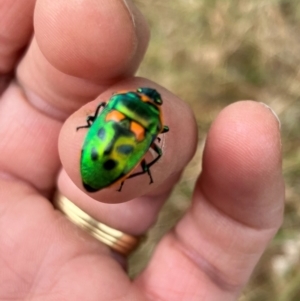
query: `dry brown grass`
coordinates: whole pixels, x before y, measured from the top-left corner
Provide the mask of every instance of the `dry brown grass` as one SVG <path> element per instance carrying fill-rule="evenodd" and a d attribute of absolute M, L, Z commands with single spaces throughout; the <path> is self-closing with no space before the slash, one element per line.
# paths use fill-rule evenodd
<path fill-rule="evenodd" d="M 199 148 L 194 162 L 199 162 L 206 133 L 215 116 L 225 106 L 240 99 L 252 99 L 264 102 L 271 106 L 279 116 L 282 122 L 283 170 L 286 183 L 286 210 L 283 226 L 263 257 L 241 299 L 243 301 L 300 301 L 300 208 L 299 204 L 300 186 L 300 107 L 299 103 L 300 87 L 300 1 L 294 0 L 156 0 L 149 2 L 136 0 L 137 4 L 148 19 L 152 30 L 151 44 L 139 74 L 154 80 L 180 96 L 192 106 L 195 111 L 199 129 Z M 170 228 L 183 213 L 188 206 L 190 197 L 200 166 L 189 165 L 182 179 L 162 213 L 156 227 L 151 231 L 147 245 L 134 257 L 139 261 L 132 268 L 133 275 L 145 265 L 155 244 L 162 234 Z"/>

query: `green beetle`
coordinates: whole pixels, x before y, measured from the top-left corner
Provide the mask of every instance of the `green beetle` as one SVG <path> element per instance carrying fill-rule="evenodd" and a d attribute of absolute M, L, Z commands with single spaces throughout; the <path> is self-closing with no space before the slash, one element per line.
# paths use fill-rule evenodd
<path fill-rule="evenodd" d="M 85 138 L 81 154 L 80 169 L 83 187 L 89 192 L 94 192 L 110 186 L 118 182 L 121 184 L 118 191 L 121 191 L 123 184 L 125 180 L 145 173 L 149 174 L 150 184 L 153 183 L 150 167 L 157 162 L 162 155 L 162 151 L 155 141 L 159 134 L 168 132 L 169 128 L 163 125 L 161 107 L 163 102 L 159 93 L 154 89 L 144 87 L 139 88 L 135 91 L 122 91 L 113 95 L 106 104 L 105 102 L 99 104 L 93 116 L 87 116 L 87 125 L 77 127 L 77 130 L 83 128 L 89 128 Z M 145 156 L 150 147 L 157 153 L 157 157 L 150 162 L 146 164 Z M 135 167 L 140 164 L 143 171 L 132 173 Z"/>

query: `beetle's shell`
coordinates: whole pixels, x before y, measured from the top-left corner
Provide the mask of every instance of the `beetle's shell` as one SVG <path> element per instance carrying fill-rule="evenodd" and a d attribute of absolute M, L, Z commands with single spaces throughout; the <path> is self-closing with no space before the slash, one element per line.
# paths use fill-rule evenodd
<path fill-rule="evenodd" d="M 94 121 L 88 131 L 83 145 L 80 166 L 83 185 L 87 191 L 92 192 L 99 190 L 126 179 L 144 157 L 152 143 L 163 128 L 160 107 L 155 105 L 150 99 L 138 92 L 126 92 L 113 95 L 99 115 Z M 139 132 L 134 129 L 139 129 Z"/>

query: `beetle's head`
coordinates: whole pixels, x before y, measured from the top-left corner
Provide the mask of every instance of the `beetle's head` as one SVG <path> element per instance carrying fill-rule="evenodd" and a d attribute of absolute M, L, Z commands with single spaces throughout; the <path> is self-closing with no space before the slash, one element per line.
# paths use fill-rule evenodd
<path fill-rule="evenodd" d="M 155 89 L 144 87 L 142 87 L 137 89 L 137 92 L 143 94 L 147 96 L 151 99 L 153 100 L 156 105 L 162 105 L 163 101 L 162 102 L 161 96 Z"/>

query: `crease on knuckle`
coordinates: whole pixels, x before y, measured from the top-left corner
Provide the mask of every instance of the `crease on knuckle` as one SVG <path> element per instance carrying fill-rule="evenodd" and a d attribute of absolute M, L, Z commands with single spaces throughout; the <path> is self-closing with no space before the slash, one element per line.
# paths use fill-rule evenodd
<path fill-rule="evenodd" d="M 175 242 L 177 246 L 177 250 L 185 257 L 189 260 L 207 275 L 210 281 L 222 290 L 227 292 L 234 293 L 240 290 L 243 285 L 244 284 L 231 282 L 221 270 L 219 269 L 212 263 L 202 256 L 197 251 L 187 247 L 183 240 L 179 236 L 174 229 L 172 232 Z"/>

